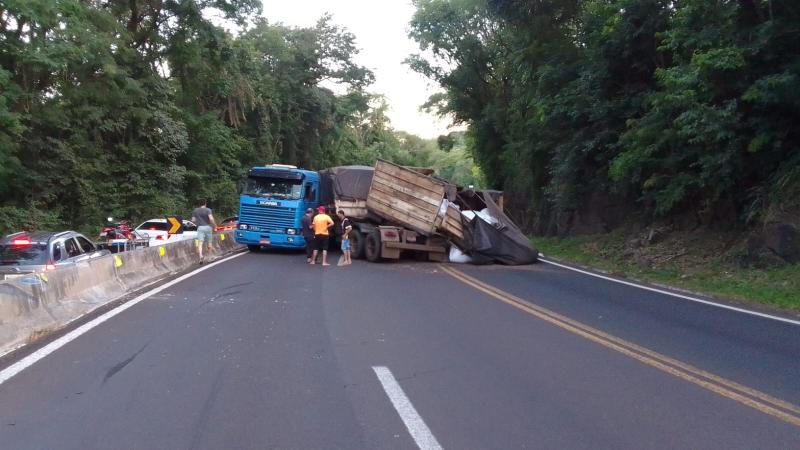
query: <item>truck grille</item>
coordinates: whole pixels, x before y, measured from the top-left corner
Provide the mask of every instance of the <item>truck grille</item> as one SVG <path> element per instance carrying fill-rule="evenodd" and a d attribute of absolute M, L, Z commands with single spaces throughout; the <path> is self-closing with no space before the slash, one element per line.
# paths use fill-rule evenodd
<path fill-rule="evenodd" d="M 239 223 L 251 226 L 256 226 L 266 231 L 276 229 L 295 228 L 295 218 L 296 208 L 256 205 L 241 205 Z"/>

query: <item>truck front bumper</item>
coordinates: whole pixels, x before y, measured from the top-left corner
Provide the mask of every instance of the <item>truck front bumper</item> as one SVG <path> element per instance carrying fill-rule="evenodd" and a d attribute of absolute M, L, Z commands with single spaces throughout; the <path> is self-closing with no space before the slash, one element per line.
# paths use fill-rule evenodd
<path fill-rule="evenodd" d="M 257 245 L 269 247 L 291 248 L 300 249 L 306 247 L 306 240 L 300 235 L 291 235 L 275 233 L 260 232 L 236 229 L 234 235 L 235 241 L 240 244 L 251 245 Z"/>

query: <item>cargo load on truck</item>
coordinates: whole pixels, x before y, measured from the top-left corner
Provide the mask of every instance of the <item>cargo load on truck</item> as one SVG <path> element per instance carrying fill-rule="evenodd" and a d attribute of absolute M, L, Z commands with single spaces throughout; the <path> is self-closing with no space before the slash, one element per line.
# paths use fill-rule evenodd
<path fill-rule="evenodd" d="M 505 264 L 527 264 L 535 261 L 537 253 L 525 236 L 502 211 L 502 192 L 464 190 L 453 184 L 434 176 L 432 169 L 407 167 L 380 160 L 373 166 L 341 166 L 320 171 L 320 202 L 343 212 L 352 220 L 354 229 L 350 236 L 353 257 L 374 261 L 400 258 L 403 253 L 413 253 L 417 258 L 434 261 L 445 261 L 449 250 L 454 245 L 470 262 L 482 264 L 494 262 Z"/>
<path fill-rule="evenodd" d="M 446 183 L 415 170 L 380 160 L 375 163 L 375 171 L 366 204 L 369 210 L 391 222 L 407 227 L 427 236 L 435 234 L 444 216 L 446 209 Z"/>
<path fill-rule="evenodd" d="M 391 223 L 413 230 L 433 241 L 439 241 L 443 238 L 469 256 L 474 263 L 496 262 L 511 265 L 528 264 L 536 261 L 538 253 L 527 238 L 505 214 L 495 200 L 502 202 L 502 194 L 497 191 L 476 192 L 459 190 L 455 185 L 434 177 L 417 169 L 404 167 L 380 160 L 376 164 L 366 204 L 369 211 Z M 480 213 L 469 215 L 467 211 L 480 207 Z"/>
<path fill-rule="evenodd" d="M 479 200 L 485 208 L 479 209 L 462 211 L 463 235 L 463 243 L 458 247 L 471 258 L 470 262 L 477 264 L 486 264 L 495 262 L 508 265 L 521 265 L 535 263 L 538 258 L 538 252 L 533 246 L 530 241 L 505 213 L 495 200 L 497 198 L 496 191 L 474 193 L 472 200 Z M 459 201 L 462 205 L 467 202 L 460 198 Z"/>
<path fill-rule="evenodd" d="M 338 210 L 344 210 L 346 215 L 352 219 L 367 218 L 368 214 L 366 202 L 373 176 L 374 168 L 369 166 L 352 165 L 335 167 L 320 171 L 321 184 L 320 189 L 321 203 L 334 206 Z"/>

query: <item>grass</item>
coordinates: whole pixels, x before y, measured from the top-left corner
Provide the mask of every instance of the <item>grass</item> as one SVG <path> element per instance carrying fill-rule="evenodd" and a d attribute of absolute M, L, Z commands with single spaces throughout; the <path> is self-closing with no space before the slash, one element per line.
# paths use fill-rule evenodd
<path fill-rule="evenodd" d="M 800 263 L 782 267 L 763 269 L 741 267 L 731 255 L 716 248 L 705 248 L 688 245 L 681 246 L 682 251 L 676 251 L 675 239 L 670 243 L 637 249 L 633 254 L 624 252 L 626 237 L 620 233 L 560 238 L 550 237 L 533 237 L 536 248 L 546 256 L 599 269 L 617 275 L 649 282 L 658 283 L 740 301 L 765 304 L 791 311 L 800 311 Z M 692 252 L 686 252 L 685 248 L 691 248 Z"/>

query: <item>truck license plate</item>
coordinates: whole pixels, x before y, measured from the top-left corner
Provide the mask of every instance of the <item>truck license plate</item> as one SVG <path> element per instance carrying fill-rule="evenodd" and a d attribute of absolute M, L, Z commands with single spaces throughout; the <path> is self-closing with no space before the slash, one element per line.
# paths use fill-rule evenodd
<path fill-rule="evenodd" d="M 268 239 L 262 239 L 259 241 L 260 245 L 268 245 L 272 242 Z"/>

